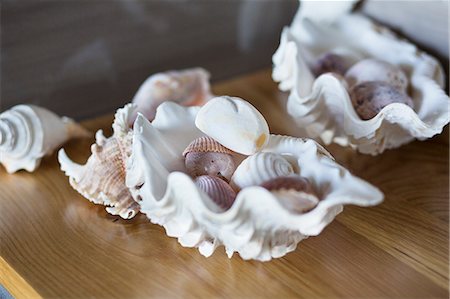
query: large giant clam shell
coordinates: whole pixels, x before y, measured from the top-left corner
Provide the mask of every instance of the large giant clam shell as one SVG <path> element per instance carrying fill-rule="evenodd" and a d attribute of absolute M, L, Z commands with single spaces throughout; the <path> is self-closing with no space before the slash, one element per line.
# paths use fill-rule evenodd
<path fill-rule="evenodd" d="M 435 58 L 421 51 L 414 45 L 396 36 L 389 30 L 375 24 L 367 18 L 357 13 L 349 13 L 353 1 L 337 1 L 328 3 L 311 1 L 303 1 L 292 25 L 283 30 L 279 47 L 273 57 L 273 79 L 279 83 L 279 88 L 284 91 L 290 91 L 287 107 L 288 112 L 297 121 L 299 134 L 314 138 L 319 138 L 326 144 L 333 142 L 354 147 L 360 152 L 375 155 L 381 153 L 386 149 L 398 147 L 416 138 L 420 140 L 426 139 L 442 132 L 443 127 L 450 121 L 449 98 L 443 90 L 444 78 L 442 67 Z M 355 62 L 365 58 L 375 58 L 400 67 L 407 75 L 409 82 L 408 93 L 414 103 L 414 109 L 404 104 L 394 103 L 387 105 L 373 118 L 369 120 L 360 119 L 353 108 L 345 82 L 341 77 L 328 73 L 315 78 L 310 68 L 320 56 L 327 52 L 338 53 L 347 60 Z"/>
<path fill-rule="evenodd" d="M 292 212 L 283 205 L 274 194 L 261 186 L 251 186 L 240 191 L 229 210 L 218 212 L 211 207 L 212 199 L 195 184 L 194 180 L 183 171 L 183 151 L 191 141 L 203 135 L 195 126 L 195 117 L 200 108 L 196 107 L 183 107 L 173 103 L 167 102 L 159 106 L 155 120 L 151 122 L 139 115 L 134 124 L 132 154 L 128 162 L 126 183 L 133 195 L 139 202 L 141 210 L 152 222 L 163 226 L 168 236 L 176 237 L 182 246 L 198 248 L 201 254 L 209 256 L 222 244 L 230 258 L 235 251 L 244 259 L 251 259 L 266 261 L 283 256 L 287 253 L 294 250 L 299 242 L 306 237 L 318 235 L 343 209 L 346 204 L 369 206 L 381 203 L 383 196 L 379 190 L 366 182 L 350 174 L 348 170 L 337 164 L 329 154 L 313 140 L 274 135 L 270 135 L 268 144 L 263 148 L 262 152 L 282 154 L 298 165 L 294 169 L 301 169 L 301 175 L 309 179 L 319 193 L 321 200 L 314 209 L 305 213 Z"/>
<path fill-rule="evenodd" d="M 58 157 L 62 169 L 69 178 L 70 185 L 82 195 L 95 204 L 101 204 L 107 206 L 106 211 L 113 215 L 119 215 L 123 218 L 128 219 L 134 217 L 139 210 L 139 206 L 134 200 L 130 192 L 125 184 L 126 161 L 131 154 L 132 132 L 128 125 L 129 120 L 135 108 L 131 103 L 122 108 L 117 111 L 113 125 L 113 135 L 107 139 L 103 134 L 101 129 L 96 134 L 96 142 L 91 147 L 92 154 L 85 165 L 80 165 L 70 160 L 63 149 L 59 150 Z"/>
<path fill-rule="evenodd" d="M 50 154 L 63 143 L 72 138 L 83 137 L 87 137 L 91 135 L 86 129 L 75 123 L 72 119 L 65 117 L 60 117 L 54 113 L 44 108 L 33 105 L 17 105 L 5 111 L 0 114 L 0 163 L 4 165 L 8 173 L 13 173 L 19 170 L 24 169 L 30 172 L 34 171 L 39 165 L 43 157 Z"/>

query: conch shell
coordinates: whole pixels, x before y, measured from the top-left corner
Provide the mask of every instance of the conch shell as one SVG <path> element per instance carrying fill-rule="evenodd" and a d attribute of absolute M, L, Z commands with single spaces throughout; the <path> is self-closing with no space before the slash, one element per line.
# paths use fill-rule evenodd
<path fill-rule="evenodd" d="M 287 104 L 287 110 L 298 126 L 298 135 L 321 139 L 324 144 L 336 143 L 354 148 L 362 153 L 376 155 L 387 149 L 396 148 L 415 139 L 424 140 L 442 132 L 443 128 L 450 120 L 449 98 L 444 91 L 445 79 L 443 68 L 436 59 L 420 50 L 414 45 L 407 41 L 398 37 L 388 29 L 376 24 L 366 17 L 357 13 L 351 13 L 350 9 L 356 1 L 334 1 L 327 3 L 319 1 L 302 1 L 299 9 L 291 25 L 283 30 L 279 47 L 273 57 L 273 79 L 278 82 L 281 90 L 290 92 Z M 375 59 L 386 62 L 402 70 L 408 79 L 408 94 L 412 99 L 414 109 L 402 103 L 392 103 L 386 106 L 374 117 L 368 120 L 362 120 L 355 111 L 351 102 L 348 88 L 344 81 L 330 73 L 326 73 L 316 78 L 310 68 L 323 53 L 330 52 L 337 53 L 336 48 L 350 60 Z M 380 80 L 380 78 L 393 78 L 403 90 L 406 84 L 398 71 L 391 72 L 377 63 L 378 73 L 358 71 L 360 79 L 369 80 Z M 348 70 L 348 80 L 353 71 Z"/>
<path fill-rule="evenodd" d="M 146 79 L 140 87 L 134 97 L 132 101 L 137 107 L 136 112 L 142 113 L 148 120 L 153 120 L 156 112 L 156 108 L 164 101 L 172 101 L 187 106 L 197 105 L 200 106 L 213 97 L 210 89 L 210 85 L 209 81 L 210 75 L 204 68 L 193 68 L 179 71 L 169 71 L 155 74 Z M 134 121 L 136 113 L 130 122 Z"/>
<path fill-rule="evenodd" d="M 282 176 L 288 176 L 294 174 L 294 168 L 282 155 L 274 153 L 257 153 L 243 160 L 234 173 L 231 179 L 231 185 L 237 189 L 242 189 L 246 187 L 259 185 L 264 182 L 271 179 Z"/>
<path fill-rule="evenodd" d="M 0 114 L 0 163 L 4 165 L 8 173 L 13 173 L 21 169 L 31 172 L 38 167 L 43 156 L 50 154 L 59 146 L 71 138 L 86 137 L 90 136 L 90 133 L 71 119 L 66 117 L 60 117 L 52 112 L 44 108 L 32 105 L 18 105 Z"/>
<path fill-rule="evenodd" d="M 134 200 L 125 184 L 126 170 L 126 161 L 131 154 L 132 138 L 132 131 L 128 126 L 129 117 L 132 115 L 134 108 L 132 104 L 128 104 L 123 108 L 117 111 L 113 125 L 113 135 L 107 139 L 103 134 L 102 130 L 97 131 L 96 136 L 96 143 L 91 146 L 92 154 L 85 165 L 79 165 L 70 160 L 63 149 L 59 150 L 58 158 L 61 165 L 61 169 L 69 176 L 69 181 L 72 187 L 93 203 L 107 206 L 106 211 L 113 215 L 119 215 L 123 218 L 128 219 L 134 217 L 139 210 L 139 205 Z"/>
<path fill-rule="evenodd" d="M 301 170 L 301 175 L 311 181 L 321 199 L 312 210 L 297 214 L 284 206 L 273 192 L 259 186 L 246 187 L 239 192 L 231 207 L 225 211 L 216 211 L 207 203 L 212 203 L 211 199 L 183 169 L 182 153 L 191 141 L 203 135 L 193 124 L 200 107 L 183 107 L 174 103 L 166 102 L 159 107 L 154 121 L 150 122 L 140 115 L 134 123 L 132 153 L 128 163 L 126 183 L 135 198 L 140 198 L 141 212 L 147 216 L 151 221 L 164 227 L 167 235 L 176 238 L 182 246 L 198 248 L 201 254 L 211 256 L 217 247 L 223 245 L 229 258 L 236 252 L 245 260 L 250 259 L 265 261 L 281 257 L 295 249 L 300 241 L 310 236 L 317 236 L 343 209 L 343 205 L 352 204 L 367 206 L 378 204 L 382 201 L 383 195 L 378 189 L 351 174 L 343 167 L 337 164 L 323 148 L 312 140 L 274 135 L 269 135 L 269 141 L 261 151 L 289 157 L 289 161 L 295 162 L 293 168 Z"/>

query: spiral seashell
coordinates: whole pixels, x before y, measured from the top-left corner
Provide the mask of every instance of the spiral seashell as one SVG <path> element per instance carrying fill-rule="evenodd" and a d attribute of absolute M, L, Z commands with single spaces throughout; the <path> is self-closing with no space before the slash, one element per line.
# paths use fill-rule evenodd
<path fill-rule="evenodd" d="M 169 71 L 155 74 L 146 79 L 144 83 L 139 88 L 132 101 L 137 106 L 136 113 L 141 112 L 148 120 L 153 120 L 155 116 L 157 107 L 164 101 L 172 101 L 186 106 L 201 105 L 212 97 L 209 80 L 210 74 L 205 70 L 201 68 L 193 68 L 179 71 Z M 132 123 L 137 115 L 135 114 L 130 121 Z"/>
<path fill-rule="evenodd" d="M 294 174 L 294 171 L 292 166 L 285 158 L 278 154 L 272 153 L 257 153 L 247 158 L 238 166 L 231 179 L 231 185 L 237 189 L 242 189 L 249 186 L 259 185 L 264 182 L 280 176 L 288 176 Z"/>
<path fill-rule="evenodd" d="M 353 107 L 361 119 L 368 120 L 375 116 L 386 106 L 392 103 L 402 103 L 412 108 L 413 108 L 413 103 L 411 98 L 393 86 L 385 82 L 379 81 L 372 81 L 359 84 L 353 87 L 350 91 L 350 95 Z"/>
<path fill-rule="evenodd" d="M 217 205 L 224 210 L 228 210 L 232 205 L 235 199 L 236 195 L 235 191 L 231 187 L 230 185 L 223 180 L 214 176 L 204 175 L 196 178 L 195 182 L 198 187 L 206 193 L 213 201 Z"/>
<path fill-rule="evenodd" d="M 303 177 L 293 176 L 287 177 L 279 177 L 263 182 L 260 186 L 270 191 L 280 200 L 281 204 L 291 211 L 298 213 L 303 213 L 311 210 L 318 204 L 319 200 L 313 189 L 309 180 Z"/>
<path fill-rule="evenodd" d="M 79 165 L 70 160 L 62 148 L 59 152 L 58 158 L 61 165 L 61 169 L 69 176 L 69 181 L 72 187 L 82 195 L 95 204 L 102 204 L 107 206 L 106 211 L 114 215 L 119 215 L 123 218 L 128 219 L 134 217 L 139 210 L 139 205 L 134 200 L 130 192 L 125 183 L 126 171 L 126 161 L 131 154 L 132 136 L 132 132 L 128 127 L 128 119 L 134 106 L 128 105 L 117 111 L 113 127 L 114 134 L 109 138 L 106 138 L 100 129 L 96 134 L 96 143 L 91 146 L 92 154 L 85 165 Z"/>
<path fill-rule="evenodd" d="M 86 137 L 90 136 L 89 132 L 69 118 L 59 116 L 44 108 L 32 105 L 18 105 L 0 114 L 0 163 L 4 165 L 8 173 L 13 173 L 19 170 L 24 169 L 30 172 L 34 171 L 39 165 L 43 157 L 50 154 L 59 146 L 71 138 Z"/>
<path fill-rule="evenodd" d="M 348 68 L 347 61 L 341 56 L 337 54 L 331 52 L 327 52 L 318 58 L 312 67 L 312 70 L 315 76 L 317 77 L 325 73 L 335 73 L 340 75 L 344 75 Z"/>
<path fill-rule="evenodd" d="M 407 77 L 403 71 L 398 67 L 387 62 L 381 60 L 375 59 L 366 59 L 362 60 L 354 65 L 346 72 L 345 77 L 348 82 L 349 87 L 351 88 L 354 86 L 364 82 L 377 81 L 382 81 L 388 83 L 392 85 L 400 91 L 406 93 L 408 85 L 408 81 Z"/>
<path fill-rule="evenodd" d="M 187 172 L 193 177 L 204 175 L 208 175 L 217 176 L 225 179 L 229 181 L 236 168 L 234 160 L 232 155 L 232 151 L 226 148 L 210 137 L 205 136 L 196 139 L 190 143 L 183 153 L 185 157 L 185 164 Z"/>
<path fill-rule="evenodd" d="M 224 146 L 238 153 L 246 155 L 254 154 L 262 149 L 267 144 L 269 137 L 269 128 L 267 123 L 262 114 L 256 108 L 246 101 L 237 97 L 221 96 L 211 100 L 201 108 L 196 117 L 195 124 L 199 130 L 217 141 Z"/>

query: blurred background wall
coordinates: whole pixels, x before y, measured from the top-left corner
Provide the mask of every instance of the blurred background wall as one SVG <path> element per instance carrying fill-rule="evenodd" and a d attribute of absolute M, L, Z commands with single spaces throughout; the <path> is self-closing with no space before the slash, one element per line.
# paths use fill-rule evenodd
<path fill-rule="evenodd" d="M 272 65 L 271 57 L 278 45 L 282 27 L 290 23 L 298 7 L 298 0 L 144 0 L 140 1 L 124 0 L 62 0 L 0 0 L 1 51 L 0 56 L 0 111 L 19 103 L 33 103 L 47 107 L 60 114 L 80 119 L 108 113 L 130 101 L 140 84 L 151 74 L 170 69 L 179 69 L 196 66 L 202 66 L 211 72 L 213 81 L 226 78 Z M 391 27 L 439 58 L 448 72 L 449 43 L 448 0 L 414 0 L 394 1 L 366 0 L 358 6 L 359 11 Z"/>
<path fill-rule="evenodd" d="M 59 1 L 1 0 L 1 78 L 0 111 L 19 103 L 32 103 L 49 108 L 60 114 L 80 119 L 108 113 L 130 101 L 139 86 L 150 74 L 165 70 L 201 66 L 211 72 L 213 81 L 271 65 L 271 57 L 278 45 L 282 27 L 289 24 L 298 6 L 297 0 L 231 1 L 223 0 L 182 1 L 152 0 L 139 1 L 121 0 L 99 0 L 89 1 L 79 0 Z"/>

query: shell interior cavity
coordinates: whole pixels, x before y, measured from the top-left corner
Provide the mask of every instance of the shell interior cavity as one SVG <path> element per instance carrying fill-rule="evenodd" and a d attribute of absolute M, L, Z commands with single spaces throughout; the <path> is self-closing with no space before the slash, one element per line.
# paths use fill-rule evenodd
<path fill-rule="evenodd" d="M 313 1 L 303 1 L 291 25 L 283 30 L 279 47 L 273 56 L 273 79 L 278 82 L 280 90 L 290 92 L 287 104 L 287 111 L 294 119 L 298 127 L 298 134 L 312 138 L 320 138 L 325 144 L 336 143 L 354 148 L 363 153 L 376 155 L 387 149 L 398 147 L 417 138 L 421 140 L 431 137 L 442 132 L 443 127 L 450 122 L 449 96 L 443 90 L 445 83 L 443 69 L 435 58 L 417 49 L 415 45 L 398 38 L 388 29 L 375 24 L 363 15 L 350 12 L 353 2 L 335 1 L 327 4 Z M 403 92 L 408 91 L 414 105 L 414 110 L 407 104 L 395 102 L 385 106 L 374 117 L 367 120 L 360 118 L 353 107 L 346 82 L 331 73 L 326 73 L 316 78 L 310 68 L 323 53 L 337 53 L 355 64 L 346 72 L 349 85 L 371 81 L 388 81 Z"/>
<path fill-rule="evenodd" d="M 269 128 L 267 122 L 259 111 L 248 102 L 236 97 L 223 96 L 214 98 L 204 105 L 200 110 L 195 121 L 197 128 L 207 135 L 214 139 L 224 146 L 240 154 L 249 155 L 258 152 L 267 144 L 269 133 Z"/>
<path fill-rule="evenodd" d="M 133 113 L 134 105 L 128 104 L 123 108 L 118 110 L 116 114 L 113 126 L 113 135 L 107 139 L 100 129 L 96 134 L 96 143 L 91 146 L 92 154 L 85 165 L 80 165 L 70 160 L 63 149 L 60 150 L 58 157 L 62 169 L 69 177 L 69 181 L 72 187 L 93 203 L 105 205 L 107 212 L 113 215 L 119 215 L 123 218 L 128 219 L 134 217 L 139 210 L 139 205 L 133 198 L 125 183 L 126 171 L 126 162 L 131 153 L 132 133 L 128 125 L 128 119 Z"/>
<path fill-rule="evenodd" d="M 86 137 L 91 136 L 89 132 L 69 118 L 64 117 L 60 117 L 54 113 L 44 108 L 32 105 L 17 105 L 10 109 L 5 111 L 0 114 L 0 163 L 4 165 L 8 173 L 13 173 L 19 170 L 24 169 L 30 172 L 34 171 L 39 165 L 43 157 L 50 154 L 63 143 L 72 138 Z"/>
<path fill-rule="evenodd" d="M 201 254 L 211 256 L 217 247 L 223 245 L 228 256 L 238 253 L 243 259 L 252 259 L 266 261 L 283 256 L 296 248 L 297 244 L 306 237 L 316 235 L 342 211 L 343 205 L 350 204 L 369 206 L 381 203 L 383 196 L 379 190 L 366 182 L 352 175 L 348 171 L 333 160 L 329 153 L 312 140 L 270 134 L 267 142 L 262 151 L 278 157 L 288 156 L 295 160 L 302 176 L 313 182 L 320 195 L 320 199 L 314 208 L 297 212 L 287 207 L 277 193 L 258 186 L 245 187 L 239 192 L 230 208 L 226 210 L 218 209 L 212 198 L 188 174 L 174 169 L 185 148 L 195 139 L 203 135 L 194 124 L 199 109 L 182 107 L 176 104 L 163 103 L 158 110 L 154 121 L 150 122 L 140 115 L 134 124 L 132 150 L 126 174 L 126 183 L 134 197 L 142 199 L 138 202 L 142 211 L 152 222 L 163 226 L 168 236 L 177 238 L 181 246 L 198 248 Z M 166 155 L 167 150 L 163 145 L 167 143 L 166 136 L 177 136 L 183 127 L 183 134 L 178 138 L 170 139 L 172 143 L 166 145 L 179 155 Z M 214 176 L 213 181 L 221 180 Z"/>

